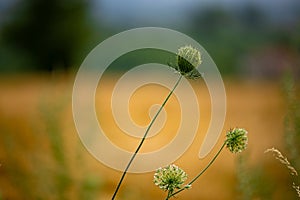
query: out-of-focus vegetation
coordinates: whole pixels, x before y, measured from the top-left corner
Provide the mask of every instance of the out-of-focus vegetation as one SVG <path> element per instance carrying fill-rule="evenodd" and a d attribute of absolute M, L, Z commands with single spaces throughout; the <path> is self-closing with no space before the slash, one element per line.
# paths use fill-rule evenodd
<path fill-rule="evenodd" d="M 0 200 L 3 193 L 3 199 L 88 199 L 94 199 L 101 192 L 103 185 L 103 179 L 98 174 L 92 173 L 89 167 L 86 163 L 86 157 L 83 157 L 84 148 L 79 141 L 74 132 L 69 129 L 65 132 L 66 126 L 71 126 L 66 119 L 66 112 L 69 106 L 69 88 L 65 86 L 65 83 L 58 84 L 58 78 L 55 82 L 48 79 L 47 83 L 51 82 L 52 86 L 47 88 L 44 81 L 38 81 L 38 83 L 43 85 L 43 91 L 36 94 L 30 84 L 23 84 L 23 91 L 26 91 L 24 96 L 19 92 L 16 99 L 21 98 L 21 107 L 17 108 L 19 104 L 17 99 L 13 104 L 3 103 L 7 97 L 1 99 L 0 108 L 1 112 L 0 119 L 0 193 Z M 15 89 L 2 89 L 2 95 L 6 90 L 10 93 L 17 88 L 13 87 Z M 51 90 L 56 87 L 60 87 L 59 92 Z M 4 105 L 9 108 L 12 104 L 12 108 L 5 109 Z M 48 95 L 54 97 L 52 100 Z M 31 89 L 25 89 L 29 86 Z"/>
<path fill-rule="evenodd" d="M 299 52 L 300 41 L 299 37 L 300 27 L 300 3 L 290 4 L 290 10 L 277 10 L 273 14 L 257 4 L 246 2 L 235 7 L 213 4 L 196 4 L 186 15 L 187 20 L 179 25 L 169 25 L 174 29 L 191 36 L 204 46 L 214 59 L 222 74 L 240 74 L 250 77 L 278 77 L 288 67 L 299 74 L 300 57 Z M 28 0 L 16 2 L 0 25 L 0 60 L 1 72 L 8 71 L 22 71 L 45 70 L 50 71 L 58 69 L 77 69 L 83 59 L 92 48 L 107 37 L 125 29 L 134 28 L 129 22 L 120 22 L 121 29 L 116 23 L 108 25 L 104 23 L 106 16 L 100 13 L 93 14 L 94 1 L 75 0 L 49 1 Z M 126 59 L 129 65 L 134 63 L 135 59 Z M 116 71 L 123 66 L 116 66 Z M 146 19 L 144 24 L 149 25 Z M 155 21 L 150 26 L 155 26 Z M 166 21 L 165 27 L 169 27 Z M 281 12 L 282 16 L 278 16 Z M 139 26 L 143 26 L 142 22 Z"/>
<path fill-rule="evenodd" d="M 15 0 L 4 14 L 0 12 L 0 195 L 0 199 L 110 199 L 121 174 L 94 160 L 84 148 L 77 137 L 71 114 L 71 97 L 73 78 L 69 75 L 61 76 L 56 71 L 66 72 L 76 70 L 91 49 L 106 38 L 123 30 L 143 26 L 124 23 L 123 27 L 116 24 L 105 24 L 105 14 L 96 16 L 92 12 L 95 1 L 79 0 L 56 0 L 52 1 L 30 0 Z M 275 146 L 282 150 L 296 168 L 300 171 L 299 146 L 299 119 L 300 35 L 300 3 L 296 3 L 287 11 L 270 14 L 257 5 L 244 3 L 232 8 L 227 6 L 214 4 L 210 6 L 197 4 L 187 13 L 185 24 L 165 26 L 189 35 L 200 43 L 214 59 L 222 74 L 238 78 L 234 79 L 225 78 L 228 102 L 226 123 L 224 129 L 237 125 L 249 129 L 249 151 L 239 159 L 236 174 L 234 159 L 225 152 L 208 173 L 193 187 L 198 188 L 179 196 L 178 199 L 254 199 L 297 199 L 295 192 L 291 186 L 291 178 L 284 168 L 270 157 L 263 154 L 264 150 Z M 120 199 L 160 199 L 162 194 L 152 183 L 152 174 L 130 175 L 127 178 L 120 194 Z M 146 49 L 128 53 L 116 60 L 108 70 L 126 70 L 139 64 L 154 62 L 164 63 L 170 54 L 158 50 Z M 199 160 L 196 156 L 202 141 L 199 136 L 185 155 L 176 162 L 191 175 L 202 167 L 208 160 Z M 210 99 L 200 92 L 201 124 L 209 123 L 209 114 Z M 54 76 L 32 75 L 19 75 L 24 72 L 53 72 Z M 247 79 L 237 82 L 239 76 L 248 78 L 275 79 L 271 82 L 258 80 L 249 83 Z M 149 89 L 143 97 L 142 101 L 146 101 L 159 93 Z M 105 96 L 109 96 L 113 81 L 109 80 L 105 86 Z M 279 86 L 279 80 L 288 68 L 291 75 L 285 77 L 283 86 Z M 107 119 L 104 123 L 111 124 L 109 113 L 101 112 Z M 201 82 L 199 91 L 205 91 L 205 87 Z M 145 21 L 145 26 L 156 26 L 155 22 L 150 24 Z M 198 132 L 206 131 L 205 124 Z M 6 73 L 14 73 L 6 77 Z M 281 95 L 279 87 L 283 88 Z M 288 15 L 288 20 L 283 20 Z M 118 15 L 117 9 L 114 14 Z"/>
<path fill-rule="evenodd" d="M 249 153 L 239 158 L 237 166 L 238 171 L 237 175 L 238 179 L 239 198 L 244 200 L 257 199 L 300 199 L 293 185 L 299 186 L 300 181 L 299 175 L 291 174 L 289 170 L 283 163 L 271 158 L 266 155 L 266 158 L 261 162 L 254 165 L 249 160 Z M 279 148 L 282 150 L 292 166 L 298 171 L 300 170 L 299 160 L 300 160 L 299 148 L 300 140 L 300 114 L 299 95 L 299 85 L 295 84 L 295 78 L 291 71 L 285 71 L 282 81 L 282 93 L 286 106 L 286 111 L 284 119 L 282 123 L 284 124 L 284 134 L 280 138 L 282 141 Z M 273 147 L 275 145 L 268 147 L 267 148 Z"/>
<path fill-rule="evenodd" d="M 1 55 L 0 59 L 1 71 L 31 71 L 35 70 L 42 71 L 50 71 L 58 69 L 65 70 L 79 63 L 83 58 L 84 49 L 88 46 L 92 31 L 91 20 L 88 14 L 88 2 L 83 0 L 56 0 L 50 1 L 29 0 L 16 2 L 14 7 L 12 7 L 10 12 L 3 24 L 1 31 Z"/>
<path fill-rule="evenodd" d="M 287 67 L 292 67 L 299 74 L 299 61 L 300 42 L 299 38 L 300 26 L 300 16 L 295 16 L 295 21 L 284 24 L 273 20 L 258 7 L 254 5 L 247 5 L 247 4 L 230 13 L 221 7 L 215 6 L 201 12 L 197 12 L 193 17 L 193 26 L 190 31 L 196 39 L 201 42 L 214 59 L 221 72 L 226 73 L 241 73 L 247 76 L 254 76 L 265 77 L 280 76 Z M 296 7 L 300 11 L 300 7 Z"/>

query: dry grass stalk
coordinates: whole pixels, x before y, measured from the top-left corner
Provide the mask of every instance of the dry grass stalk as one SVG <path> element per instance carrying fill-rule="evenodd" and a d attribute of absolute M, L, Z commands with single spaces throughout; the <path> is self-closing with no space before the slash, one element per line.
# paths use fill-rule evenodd
<path fill-rule="evenodd" d="M 296 170 L 290 163 L 287 158 L 283 156 L 281 152 L 277 149 L 273 147 L 274 148 L 268 149 L 267 149 L 264 153 L 272 152 L 274 157 L 278 160 L 290 170 L 291 175 L 296 176 L 298 176 L 298 172 Z"/>
<path fill-rule="evenodd" d="M 300 186 L 295 184 L 293 181 L 293 186 L 292 186 L 296 191 L 299 198 L 300 198 Z"/>
<path fill-rule="evenodd" d="M 268 149 L 263 153 L 265 153 L 272 152 L 274 157 L 278 160 L 290 170 L 290 174 L 293 176 L 298 176 L 298 172 L 296 170 L 290 163 L 287 158 L 283 156 L 281 152 L 277 149 L 273 147 L 274 148 Z M 300 198 L 300 186 L 295 184 L 295 182 L 294 181 L 292 186 L 295 190 L 299 198 Z"/>

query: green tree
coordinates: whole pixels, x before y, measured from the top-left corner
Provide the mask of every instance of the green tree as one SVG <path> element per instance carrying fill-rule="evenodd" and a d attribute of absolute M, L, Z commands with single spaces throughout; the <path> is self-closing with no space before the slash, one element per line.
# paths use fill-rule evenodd
<path fill-rule="evenodd" d="M 25 56 L 30 61 L 32 69 L 39 70 L 46 70 L 50 71 L 54 69 L 67 69 L 75 64 L 81 59 L 80 54 L 84 47 L 91 32 L 91 27 L 89 23 L 88 8 L 89 6 L 86 0 L 53 0 L 49 1 L 35 0 L 28 0 L 26 1 L 20 1 L 12 12 L 10 18 L 3 28 L 2 40 L 4 41 L 4 45 L 14 49 L 14 52 L 19 52 L 19 55 Z"/>

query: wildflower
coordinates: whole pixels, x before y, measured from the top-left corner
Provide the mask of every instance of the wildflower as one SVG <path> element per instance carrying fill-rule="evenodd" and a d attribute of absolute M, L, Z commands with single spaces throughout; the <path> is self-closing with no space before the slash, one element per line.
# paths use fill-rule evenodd
<path fill-rule="evenodd" d="M 196 68 L 202 63 L 200 51 L 199 51 L 191 46 L 189 44 L 188 46 L 184 46 L 178 49 L 178 53 L 176 59 L 177 64 L 176 65 L 174 68 L 180 73 L 184 76 L 191 79 L 196 79 L 202 76 L 201 75 Z"/>
<path fill-rule="evenodd" d="M 226 147 L 233 153 L 239 153 L 246 149 L 248 141 L 247 134 L 248 133 L 245 129 L 239 128 L 236 128 L 229 130 L 226 135 Z"/>
<path fill-rule="evenodd" d="M 173 164 L 163 168 L 159 168 L 154 175 L 154 184 L 158 186 L 160 188 L 171 193 L 176 189 L 181 189 L 183 184 L 186 180 L 187 179 L 187 175 L 182 169 L 177 166 Z"/>

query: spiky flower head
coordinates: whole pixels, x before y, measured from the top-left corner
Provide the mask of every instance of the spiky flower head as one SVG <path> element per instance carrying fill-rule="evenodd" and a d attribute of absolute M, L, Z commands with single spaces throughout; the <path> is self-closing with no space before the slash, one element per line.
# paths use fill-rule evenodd
<path fill-rule="evenodd" d="M 166 167 L 157 169 L 155 174 L 154 175 L 154 184 L 158 186 L 160 188 L 165 191 L 168 191 L 172 193 L 175 189 L 179 189 L 182 188 L 183 183 L 185 182 L 187 178 L 187 174 L 180 168 L 177 166 L 173 164 L 171 164 Z"/>
<path fill-rule="evenodd" d="M 246 149 L 248 143 L 248 139 L 247 134 L 248 133 L 245 129 L 241 128 L 235 128 L 230 130 L 229 130 L 226 135 L 226 147 L 233 153 L 239 153 Z"/>
<path fill-rule="evenodd" d="M 188 78 L 194 79 L 197 78 L 201 77 L 201 74 L 198 72 L 197 67 L 202 63 L 200 51 L 199 51 L 195 48 L 194 48 L 190 45 L 186 46 L 184 46 L 178 49 L 177 60 L 177 65 L 176 70 L 180 72 L 180 73 Z"/>

